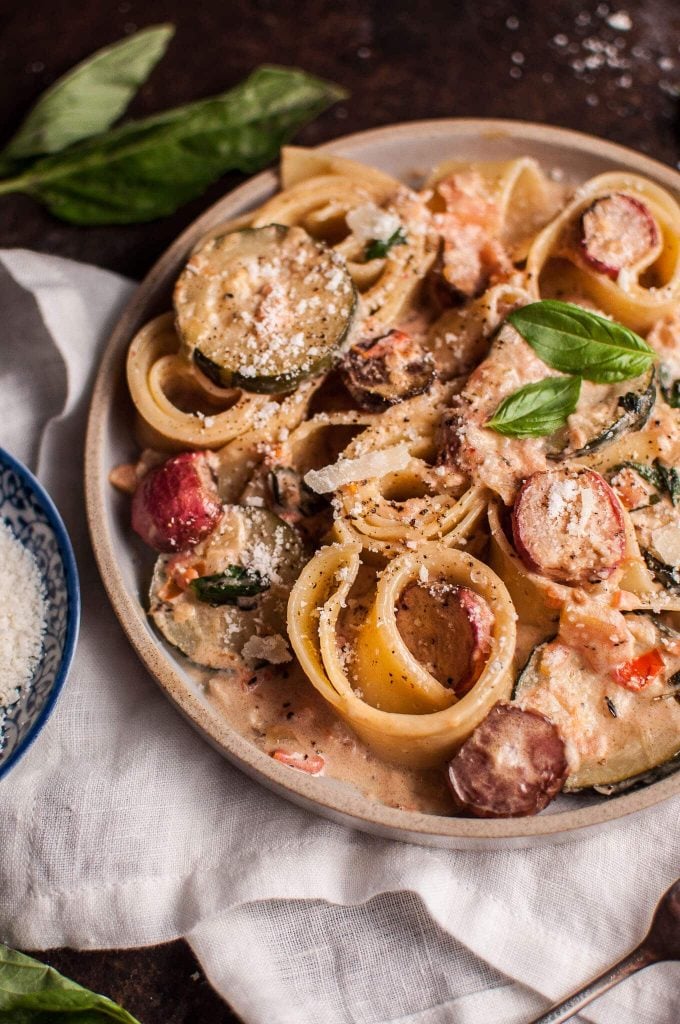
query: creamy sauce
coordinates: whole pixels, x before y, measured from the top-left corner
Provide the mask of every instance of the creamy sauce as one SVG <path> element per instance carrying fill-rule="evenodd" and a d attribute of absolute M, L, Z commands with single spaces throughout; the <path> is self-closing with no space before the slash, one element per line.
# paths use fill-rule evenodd
<path fill-rule="evenodd" d="M 324 759 L 324 766 L 320 774 L 347 783 L 375 802 L 391 807 L 448 816 L 454 812 L 443 769 L 414 770 L 388 764 L 375 756 L 335 714 L 326 702 L 318 695 L 297 665 L 293 664 L 276 668 L 270 667 L 247 674 L 214 673 L 195 667 L 193 671 L 204 681 L 208 695 L 236 731 L 270 756 L 278 750 L 307 756 L 308 761 L 318 754 Z"/>

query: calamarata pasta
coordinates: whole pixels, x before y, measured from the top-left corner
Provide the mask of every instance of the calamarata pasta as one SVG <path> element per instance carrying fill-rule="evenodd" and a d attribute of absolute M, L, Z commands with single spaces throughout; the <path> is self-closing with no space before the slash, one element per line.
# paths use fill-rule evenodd
<path fill-rule="evenodd" d="M 560 793 L 590 788 L 608 796 L 675 770 L 680 748 L 680 212 L 676 197 L 641 176 L 614 171 L 573 186 L 557 183 L 532 159 L 440 163 L 417 188 L 347 159 L 291 147 L 283 151 L 280 191 L 259 208 L 212 231 L 195 246 L 178 278 L 171 311 L 148 323 L 130 343 L 126 372 L 141 452 L 137 463 L 114 468 L 111 482 L 132 495 L 132 527 L 158 556 L 149 578 L 149 615 L 163 639 L 195 668 L 211 698 L 244 736 L 290 769 L 341 780 L 394 807 L 489 817 L 536 814 Z"/>

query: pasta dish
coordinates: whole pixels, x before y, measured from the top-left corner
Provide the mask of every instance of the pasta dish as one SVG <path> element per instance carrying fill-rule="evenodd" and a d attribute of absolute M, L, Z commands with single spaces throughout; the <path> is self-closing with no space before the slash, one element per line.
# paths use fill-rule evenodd
<path fill-rule="evenodd" d="M 391 806 L 484 817 L 534 815 L 561 793 L 589 788 L 607 796 L 675 770 L 680 738 L 680 208 L 672 195 L 645 177 L 611 171 L 569 188 L 528 157 L 496 162 L 445 161 L 415 188 L 347 159 L 288 146 L 283 152 L 280 191 L 257 209 L 210 232 L 192 251 L 173 288 L 173 310 L 151 321 L 131 340 L 126 379 L 135 412 L 139 459 L 111 471 L 111 482 L 131 495 L 132 528 L 157 555 L 150 581 L 148 613 L 161 636 L 195 669 L 210 695 L 239 732 L 290 769 L 343 780 Z"/>

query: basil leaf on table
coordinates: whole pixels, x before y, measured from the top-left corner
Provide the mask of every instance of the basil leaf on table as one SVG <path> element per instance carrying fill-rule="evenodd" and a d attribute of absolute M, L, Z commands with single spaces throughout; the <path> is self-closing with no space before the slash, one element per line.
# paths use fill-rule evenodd
<path fill-rule="evenodd" d="M 550 434 L 565 424 L 568 416 L 574 412 L 580 395 L 581 379 L 577 377 L 550 377 L 522 387 L 504 399 L 496 409 L 491 419 L 486 422 L 486 427 L 506 436 L 521 438 L 545 436 Z"/>
<path fill-rule="evenodd" d="M 40 97 L 12 139 L 0 154 L 0 167 L 32 157 L 55 153 L 79 141 L 105 131 L 121 116 L 139 88 L 146 80 L 164 53 L 174 33 L 174 26 L 160 25 L 140 31 L 133 36 L 99 51 L 63 76 Z"/>
<path fill-rule="evenodd" d="M 547 365 L 560 372 L 574 374 L 597 383 L 613 383 L 639 376 L 647 370 L 655 357 L 655 353 L 642 338 L 626 327 L 575 305 L 555 300 L 544 300 L 530 304 L 511 313 L 507 319 Z"/>
<path fill-rule="evenodd" d="M 26 955 L 0 944 L 0 1024 L 108 1024 L 113 1021 L 122 1024 L 139 1024 L 138 1020 L 113 1001 L 104 996 L 95 993 L 66 978 L 52 968 Z"/>
<path fill-rule="evenodd" d="M 224 94 L 132 122 L 78 144 L 61 153 L 38 160 L 19 176 L 0 182 L 0 194 L 21 191 L 44 203 L 54 215 L 76 224 L 118 224 L 148 221 L 170 214 L 182 204 L 202 193 L 206 187 L 230 169 L 251 173 L 270 162 L 296 130 L 347 94 L 341 88 L 297 70 L 275 67 L 262 67 L 253 72 L 245 81 Z"/>

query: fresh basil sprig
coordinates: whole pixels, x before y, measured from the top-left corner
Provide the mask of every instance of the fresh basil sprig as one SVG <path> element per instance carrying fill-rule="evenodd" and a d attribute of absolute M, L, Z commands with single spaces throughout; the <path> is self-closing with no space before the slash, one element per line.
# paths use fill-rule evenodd
<path fill-rule="evenodd" d="M 17 132 L 0 153 L 0 167 L 30 158 L 58 152 L 79 141 L 105 131 L 122 115 L 133 97 L 165 52 L 174 32 L 173 25 L 160 25 L 145 29 L 122 41 L 100 50 L 66 74 L 45 91 L 25 119 Z"/>
<path fill-rule="evenodd" d="M 552 433 L 565 424 L 569 415 L 575 410 L 580 394 L 581 381 L 579 377 L 560 376 L 547 378 L 524 386 L 505 398 L 496 409 L 492 418 L 484 425 L 500 434 L 520 438 L 545 436 Z"/>
<path fill-rule="evenodd" d="M 364 255 L 366 260 L 370 260 L 378 258 L 384 258 L 394 246 L 402 245 L 407 243 L 407 239 L 401 226 L 399 226 L 387 240 L 375 239 L 367 243 L 365 248 Z"/>
<path fill-rule="evenodd" d="M 275 159 L 281 145 L 301 127 L 347 94 L 341 88 L 293 68 L 260 67 L 242 83 L 223 94 L 103 131 L 117 118 L 164 51 L 173 29 L 165 25 L 139 34 L 98 54 L 65 77 L 44 95 L 0 157 L 0 178 L 0 195 L 23 192 L 43 203 L 53 214 L 72 223 L 84 225 L 133 223 L 152 220 L 173 212 L 231 169 L 250 174 Z"/>
<path fill-rule="evenodd" d="M 0 944 L 0 1024 L 46 1024 L 53 1021 L 62 1024 L 139 1024 L 138 1020 L 112 1000 L 91 991 L 66 978 L 54 969 L 26 955 Z"/>
<path fill-rule="evenodd" d="M 597 383 L 614 383 L 639 376 L 647 370 L 655 357 L 655 353 L 642 338 L 624 326 L 576 305 L 555 300 L 542 300 L 513 311 L 507 318 L 512 325 L 549 367 L 563 373 L 569 373 Z"/>

